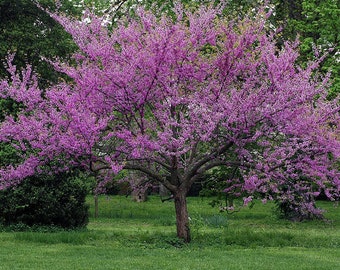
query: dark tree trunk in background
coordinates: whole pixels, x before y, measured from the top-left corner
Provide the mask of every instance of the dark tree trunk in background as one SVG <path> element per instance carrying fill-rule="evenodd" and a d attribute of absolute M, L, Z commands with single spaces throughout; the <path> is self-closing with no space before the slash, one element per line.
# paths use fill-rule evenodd
<path fill-rule="evenodd" d="M 143 189 L 141 190 L 137 189 L 132 191 L 132 197 L 133 201 L 138 202 L 145 202 L 147 199 L 147 190 Z"/>
<path fill-rule="evenodd" d="M 169 190 L 162 184 L 159 184 L 159 195 L 162 197 L 169 197 L 171 194 Z"/>
<path fill-rule="evenodd" d="M 98 200 L 98 196 L 96 193 L 94 196 L 94 205 L 95 203 L 94 212 L 94 218 L 98 218 L 99 212 Z"/>

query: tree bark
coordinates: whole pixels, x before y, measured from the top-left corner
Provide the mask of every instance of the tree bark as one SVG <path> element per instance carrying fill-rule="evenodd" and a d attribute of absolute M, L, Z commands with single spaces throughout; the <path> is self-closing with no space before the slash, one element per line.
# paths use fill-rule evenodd
<path fill-rule="evenodd" d="M 98 218 L 99 212 L 98 200 L 98 196 L 96 193 L 94 196 L 94 201 L 95 205 L 94 210 L 94 218 Z"/>
<path fill-rule="evenodd" d="M 159 185 L 159 193 L 160 197 L 169 197 L 171 193 L 169 191 L 161 182 Z"/>
<path fill-rule="evenodd" d="M 188 243 L 192 240 L 191 239 L 188 214 L 186 196 L 186 192 L 182 190 L 180 190 L 174 194 L 174 198 L 176 215 L 177 236 L 177 237 L 184 240 L 184 242 Z"/>
<path fill-rule="evenodd" d="M 141 189 L 143 190 L 137 189 L 132 191 L 132 197 L 133 201 L 138 202 L 145 202 L 147 199 L 147 190 Z"/>

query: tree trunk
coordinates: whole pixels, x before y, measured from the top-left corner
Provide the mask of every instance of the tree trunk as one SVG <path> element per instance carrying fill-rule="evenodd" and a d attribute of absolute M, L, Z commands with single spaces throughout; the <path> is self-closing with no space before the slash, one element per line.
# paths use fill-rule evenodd
<path fill-rule="evenodd" d="M 98 202 L 98 196 L 96 193 L 94 196 L 94 205 L 95 203 L 94 210 L 94 218 L 98 218 L 99 211 Z"/>
<path fill-rule="evenodd" d="M 179 238 L 183 239 L 185 243 L 189 243 L 191 240 L 189 222 L 186 197 L 186 192 L 181 190 L 174 194 L 174 198 L 176 215 L 177 236 Z"/>
<path fill-rule="evenodd" d="M 147 199 L 147 190 L 141 189 L 143 190 L 137 189 L 132 191 L 132 197 L 133 201 L 138 202 L 145 202 Z"/>
<path fill-rule="evenodd" d="M 169 197 L 171 194 L 167 188 L 162 184 L 159 184 L 159 193 L 160 197 Z"/>

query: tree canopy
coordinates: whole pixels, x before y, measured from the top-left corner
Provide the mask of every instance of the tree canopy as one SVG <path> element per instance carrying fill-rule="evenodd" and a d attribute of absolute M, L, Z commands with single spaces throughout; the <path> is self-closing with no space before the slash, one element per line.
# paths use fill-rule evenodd
<path fill-rule="evenodd" d="M 292 188 L 304 190 L 311 198 L 324 189 L 329 198 L 337 199 L 340 189 L 340 174 L 334 163 L 340 156 L 340 117 L 338 100 L 327 101 L 328 78 L 317 77 L 314 72 L 322 58 L 302 69 L 296 62 L 298 57 L 297 44 L 286 42 L 278 50 L 274 32 L 269 34 L 265 26 L 267 15 L 260 9 L 255 17 L 231 21 L 223 19 L 222 8 L 201 6 L 196 10 L 186 10 L 179 4 L 174 7 L 175 18 L 164 15 L 158 17 L 142 8 L 136 9 L 136 17 L 119 21 L 117 27 L 108 29 L 105 19 L 88 12 L 80 21 L 52 13 L 49 14 L 71 34 L 80 51 L 73 56 L 73 65 L 61 61 L 53 63 L 55 69 L 72 79 L 68 82 L 61 82 L 46 89 L 39 88 L 38 79 L 29 66 L 20 74 L 12 64 L 13 54 L 8 60 L 9 79 L 0 81 L 0 97 L 13 99 L 24 105 L 17 117 L 8 116 L 0 126 L 0 140 L 12 144 L 20 153 L 21 162 L 0 168 L 0 187 L 4 188 L 16 184 L 26 177 L 46 169 L 58 171 L 79 165 L 89 170 L 103 170 L 110 174 L 125 169 L 139 171 L 147 175 L 149 179 L 163 184 L 174 196 L 178 236 L 186 241 L 190 241 L 186 194 L 195 180 L 208 170 L 218 166 L 237 167 L 242 175 L 236 184 L 249 194 L 260 193 L 264 199 L 272 199 L 278 196 L 291 196 Z M 307 211 L 315 211 L 314 206 L 303 200 L 300 205 Z"/>

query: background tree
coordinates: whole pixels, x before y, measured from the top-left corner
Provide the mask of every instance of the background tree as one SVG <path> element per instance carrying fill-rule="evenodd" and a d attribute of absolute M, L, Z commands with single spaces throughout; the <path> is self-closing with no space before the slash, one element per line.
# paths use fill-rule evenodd
<path fill-rule="evenodd" d="M 319 70 L 324 74 L 331 71 L 332 73 L 331 79 L 332 83 L 330 90 L 330 97 L 336 96 L 340 90 L 340 81 L 339 77 L 340 71 L 340 41 L 339 37 L 340 29 L 340 23 L 339 19 L 340 13 L 340 2 L 336 0 L 326 0 L 322 1 L 314 0 L 283 1 L 272 1 L 276 5 L 274 18 L 276 26 L 283 26 L 282 37 L 283 40 L 294 40 L 298 35 L 300 40 L 300 55 L 299 60 L 302 65 L 315 58 L 316 49 L 320 54 L 329 53 L 320 66 Z"/>
<path fill-rule="evenodd" d="M 44 57 L 51 59 L 57 56 L 62 59 L 66 59 L 75 51 L 76 47 L 68 33 L 45 12 L 37 7 L 33 0 L 28 0 L 12 1 L 8 0 L 0 0 L 0 31 L 2 37 L 0 41 L 0 56 L 3 62 L 9 52 L 16 52 L 14 62 L 19 69 L 26 66 L 29 62 L 33 67 L 35 72 L 39 73 L 39 83 L 43 86 L 49 83 L 49 81 L 56 82 L 60 76 L 47 62 L 42 59 Z M 81 13 L 68 1 L 63 1 L 63 10 L 67 9 L 69 15 L 75 15 Z M 44 0 L 39 3 L 50 9 L 54 9 L 54 1 Z M 1 64 L 0 73 L 0 77 L 4 77 L 8 73 Z"/>
<path fill-rule="evenodd" d="M 279 51 L 273 34 L 269 35 L 264 30 L 265 14 L 259 11 L 256 17 L 230 22 L 224 19 L 220 9 L 202 6 L 195 11 L 188 11 L 177 5 L 174 11 L 177 19 L 164 15 L 159 18 L 141 8 L 136 11 L 136 17 L 123 20 L 109 31 L 104 20 L 88 12 L 81 21 L 51 14 L 72 36 L 79 48 L 73 59 L 76 65 L 71 66 L 61 62 L 53 64 L 59 72 L 63 72 L 73 80 L 69 83 L 62 82 L 43 91 L 38 86 L 38 80 L 29 67 L 19 76 L 9 57 L 8 68 L 11 78 L 0 82 L 0 93 L 3 98 L 9 97 L 23 104 L 23 109 L 17 118 L 7 117 L 0 127 L 0 141 L 9 142 L 20 151 L 21 164 L 0 168 L 0 181 L 2 189 L 17 184 L 28 176 L 42 171 L 46 163 L 54 170 L 58 171 L 81 165 L 89 170 L 106 170 L 114 173 L 123 169 L 136 170 L 147 175 L 149 179 L 161 183 L 173 194 L 176 214 L 177 236 L 190 242 L 190 234 L 186 196 L 192 184 L 208 170 L 220 166 L 237 167 L 243 179 L 242 190 L 249 193 L 262 192 L 269 200 L 281 195 L 279 188 L 285 184 L 294 181 L 294 187 L 314 186 L 305 190 L 312 195 L 322 188 L 330 198 L 337 198 L 340 188 L 340 176 L 334 165 L 335 160 L 340 157 L 339 124 L 340 119 L 338 100 L 326 101 L 327 79 L 320 80 L 312 74 L 318 63 L 312 63 L 303 69 L 296 65 L 297 53 L 295 44 L 285 43 Z M 311 179 L 310 183 L 300 180 L 302 176 Z M 314 207 L 305 207 L 309 211 L 315 211 Z M 247 197 L 245 203 L 253 198 Z"/>

